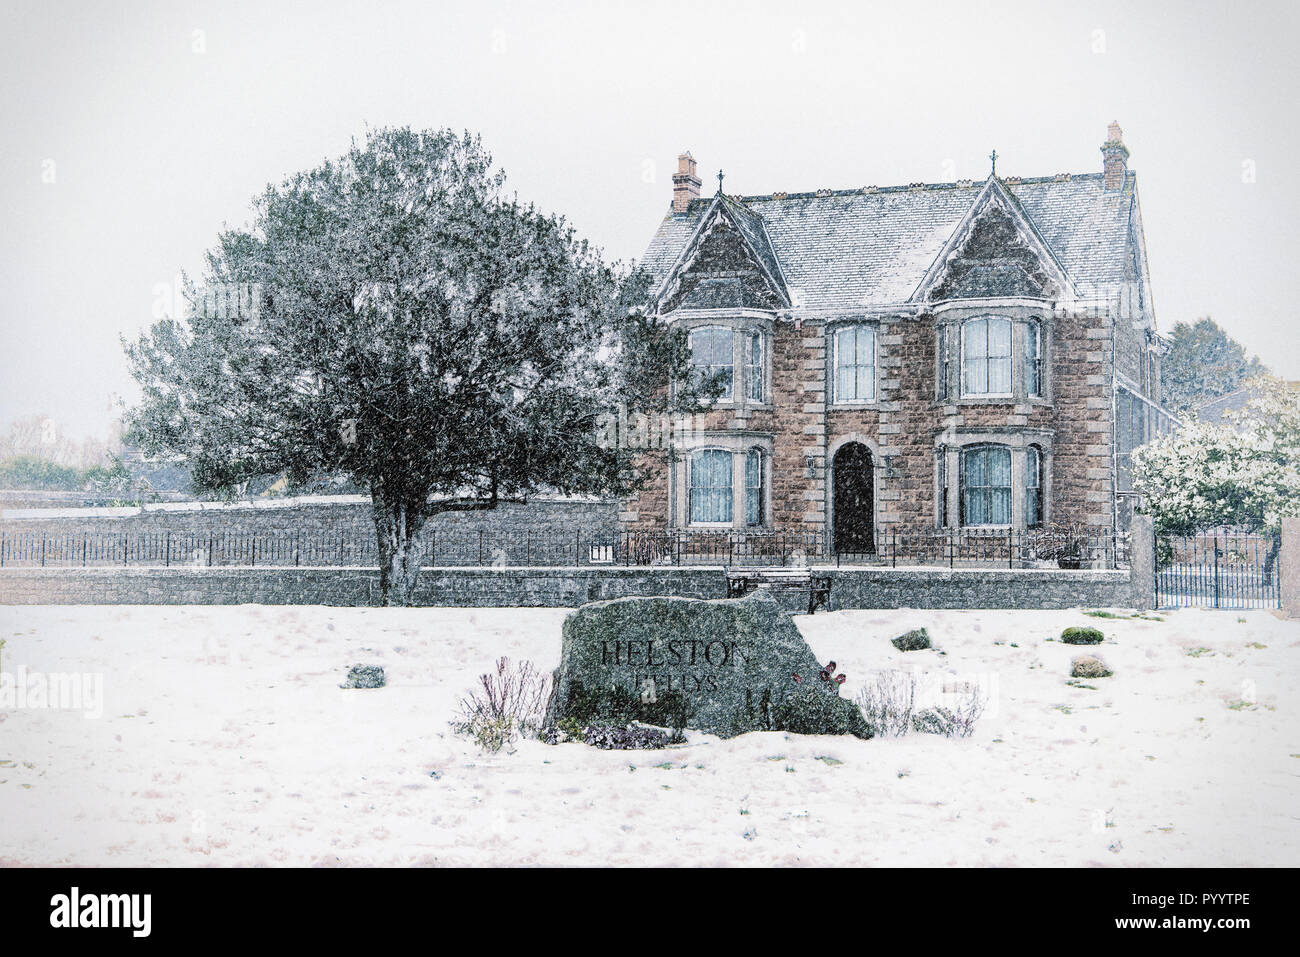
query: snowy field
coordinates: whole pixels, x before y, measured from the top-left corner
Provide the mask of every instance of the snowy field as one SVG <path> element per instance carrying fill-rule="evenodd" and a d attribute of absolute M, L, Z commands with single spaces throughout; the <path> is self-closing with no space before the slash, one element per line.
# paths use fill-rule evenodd
<path fill-rule="evenodd" d="M 796 618 L 818 657 L 838 661 L 852 696 L 873 670 L 917 667 L 928 676 L 997 684 L 988 712 L 969 740 L 920 735 L 868 741 L 759 732 L 728 741 L 703 736 L 667 751 L 604 752 L 581 746 L 520 742 L 512 753 L 483 754 L 448 728 L 458 699 L 501 654 L 555 667 L 564 610 L 109 606 L 103 607 L 0 607 L 3 671 L 102 675 L 103 712 L 0 707 L 0 865 L 971 865 L 975 866 L 1292 865 L 1300 863 L 1300 625 L 1261 611 L 1163 611 L 1163 621 L 1098 619 L 1063 611 L 855 611 Z M 1117 672 L 1091 689 L 1067 685 L 1070 657 L 1097 650 Z M 383 663 L 390 685 L 381 690 L 341 690 L 348 664 Z M 1047 641 L 1070 624 L 1096 625 L 1109 636 L 1096 650 Z M 945 653 L 894 651 L 888 638 L 923 625 Z"/>

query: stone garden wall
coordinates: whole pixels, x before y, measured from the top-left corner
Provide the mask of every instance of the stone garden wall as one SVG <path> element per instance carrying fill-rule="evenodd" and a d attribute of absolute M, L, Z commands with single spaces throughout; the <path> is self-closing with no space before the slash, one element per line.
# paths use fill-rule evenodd
<path fill-rule="evenodd" d="M 373 539 L 374 530 L 369 501 L 350 496 L 334 501 L 306 500 L 290 504 L 274 501 L 225 505 L 211 502 L 137 508 L 59 509 L 55 516 L 42 515 L 39 510 L 6 509 L 0 513 L 0 532 L 19 533 L 74 534 L 171 532 L 176 535 L 275 533 L 294 533 Z M 493 511 L 447 512 L 431 520 L 428 530 L 475 534 L 481 530 L 494 535 L 522 535 L 530 528 L 534 533 L 571 535 L 575 528 L 614 535 L 619 531 L 617 502 L 558 499 L 535 499 L 526 505 L 503 504 Z"/>
<path fill-rule="evenodd" d="M 17 567 L 0 569 L 0 604 L 315 604 L 361 607 L 378 603 L 378 570 L 362 568 L 209 567 L 131 567 L 121 568 L 61 568 Z M 830 568 L 819 572 L 833 577 L 829 608 L 1014 608 L 1133 607 L 1138 604 L 1128 571 L 1087 571 L 915 568 Z M 504 568 L 427 568 L 421 575 L 415 603 L 422 605 L 502 607 L 573 607 L 588 601 L 634 596 L 726 597 L 726 575 L 721 567 L 516 567 Z M 788 608 L 798 611 L 799 597 L 792 593 L 781 597 Z"/>

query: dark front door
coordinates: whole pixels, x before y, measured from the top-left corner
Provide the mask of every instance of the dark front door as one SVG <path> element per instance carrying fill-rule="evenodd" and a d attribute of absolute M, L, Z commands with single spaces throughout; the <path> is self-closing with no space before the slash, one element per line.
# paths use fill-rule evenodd
<path fill-rule="evenodd" d="M 873 463 L 870 451 L 862 444 L 854 442 L 844 445 L 833 458 L 833 517 L 835 549 L 838 553 L 874 553 L 873 480 Z"/>

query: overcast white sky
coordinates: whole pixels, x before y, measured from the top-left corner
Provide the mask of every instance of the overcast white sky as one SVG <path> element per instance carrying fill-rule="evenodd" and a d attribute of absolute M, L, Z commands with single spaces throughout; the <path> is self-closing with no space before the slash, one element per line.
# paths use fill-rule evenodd
<path fill-rule="evenodd" d="M 373 2 L 53 3 L 4 1 L 0 40 L 0 210 L 0 423 L 35 412 L 51 415 L 73 435 L 104 434 L 112 416 L 110 397 L 131 387 L 118 339 L 150 323 L 158 288 L 183 268 L 195 273 L 221 225 L 246 222 L 250 199 L 264 184 L 338 154 L 370 124 L 478 130 L 522 197 L 561 212 L 614 259 L 639 257 L 668 205 L 674 157 L 688 147 L 699 161 L 707 190 L 719 165 L 727 169 L 727 192 L 758 193 L 984 178 L 994 146 L 1005 176 L 1100 171 L 1106 124 L 1119 120 L 1139 182 L 1159 326 L 1210 314 L 1278 373 L 1300 379 L 1292 271 L 1300 256 L 1300 146 L 1295 99 L 1300 77 L 1294 45 L 1300 21 L 1296 3 L 934 3 L 546 2 Z"/>

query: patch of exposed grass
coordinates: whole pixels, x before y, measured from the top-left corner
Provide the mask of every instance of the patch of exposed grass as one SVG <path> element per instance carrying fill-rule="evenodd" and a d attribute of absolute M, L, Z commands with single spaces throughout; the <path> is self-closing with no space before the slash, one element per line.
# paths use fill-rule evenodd
<path fill-rule="evenodd" d="M 1213 656 L 1215 653 L 1212 649 L 1205 647 L 1198 647 L 1196 648 L 1188 649 L 1186 652 L 1187 655 L 1193 657 Z"/>

